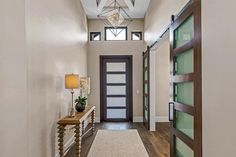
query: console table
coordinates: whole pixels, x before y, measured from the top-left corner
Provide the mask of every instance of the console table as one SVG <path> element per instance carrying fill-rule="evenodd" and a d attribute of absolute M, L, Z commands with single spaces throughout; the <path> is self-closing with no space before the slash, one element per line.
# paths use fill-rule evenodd
<path fill-rule="evenodd" d="M 77 112 L 75 116 L 73 117 L 69 117 L 67 116 L 61 119 L 56 123 L 60 126 L 58 126 L 58 131 L 59 153 L 60 157 L 64 157 L 63 142 L 65 140 L 63 140 L 65 132 L 65 127 L 68 125 L 75 125 L 75 137 L 76 149 L 76 153 L 77 157 L 80 157 L 81 149 L 81 143 L 82 137 L 90 131 L 92 131 L 93 134 L 95 130 L 95 106 L 87 106 L 83 112 Z M 91 114 L 91 119 L 92 127 L 90 127 L 85 133 L 84 122 L 86 121 Z"/>

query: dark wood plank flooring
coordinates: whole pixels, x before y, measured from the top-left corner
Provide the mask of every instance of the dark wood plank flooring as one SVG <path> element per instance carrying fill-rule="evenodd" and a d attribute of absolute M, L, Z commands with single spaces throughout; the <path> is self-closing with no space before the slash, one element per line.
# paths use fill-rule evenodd
<path fill-rule="evenodd" d="M 113 130 L 115 129 L 119 130 L 132 129 L 137 129 L 144 144 L 147 150 L 150 157 L 169 157 L 169 148 L 170 150 L 169 141 L 169 123 L 157 123 L 156 127 L 158 131 L 152 132 L 150 132 L 145 129 L 142 123 L 98 123 L 100 124 L 96 124 L 96 130 L 101 129 L 109 129 Z M 96 134 L 95 132 L 95 135 L 87 135 L 83 138 L 82 147 L 81 157 L 86 157 L 88 153 Z M 67 157 L 76 157 L 75 154 L 75 147 L 73 146 L 69 151 L 66 156 Z"/>

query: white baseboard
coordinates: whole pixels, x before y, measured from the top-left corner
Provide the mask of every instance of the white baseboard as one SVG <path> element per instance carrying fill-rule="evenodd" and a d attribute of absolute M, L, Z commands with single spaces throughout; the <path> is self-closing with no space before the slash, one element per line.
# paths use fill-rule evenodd
<path fill-rule="evenodd" d="M 158 116 L 154 119 L 156 119 L 156 122 L 169 122 L 169 120 L 168 116 Z"/>
<path fill-rule="evenodd" d="M 156 122 L 169 122 L 169 120 L 168 116 L 156 116 L 155 119 Z M 133 122 L 143 122 L 143 117 L 141 116 L 135 116 L 137 117 L 133 117 Z"/>
<path fill-rule="evenodd" d="M 100 122 L 100 117 L 95 117 L 95 123 L 100 123 L 101 121 Z"/>
<path fill-rule="evenodd" d="M 168 116 L 156 116 L 155 119 L 156 122 L 169 122 L 169 120 Z M 143 122 L 143 117 L 141 116 L 137 116 L 133 117 L 133 122 Z M 95 117 L 95 121 L 96 123 L 100 123 L 100 117 Z"/>
<path fill-rule="evenodd" d="M 74 139 L 74 134 L 64 145 L 64 154 L 65 156 L 70 149 L 74 143 L 75 137 Z M 59 152 L 54 156 L 56 157 L 60 157 Z"/>
<path fill-rule="evenodd" d="M 133 117 L 133 122 L 143 122 L 143 117 L 141 116 L 135 116 L 137 117 Z"/>
<path fill-rule="evenodd" d="M 133 122 L 143 122 L 143 117 L 141 116 L 136 116 L 138 117 L 133 117 Z M 100 122 L 100 117 L 95 117 L 95 121 L 96 123 L 100 123 L 101 121 Z"/>

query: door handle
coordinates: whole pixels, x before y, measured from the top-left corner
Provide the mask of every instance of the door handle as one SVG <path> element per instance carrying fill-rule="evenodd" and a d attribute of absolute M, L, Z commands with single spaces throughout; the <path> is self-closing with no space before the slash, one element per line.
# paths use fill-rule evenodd
<path fill-rule="evenodd" d="M 174 117 L 174 102 L 169 102 L 169 121 L 173 121 Z"/>

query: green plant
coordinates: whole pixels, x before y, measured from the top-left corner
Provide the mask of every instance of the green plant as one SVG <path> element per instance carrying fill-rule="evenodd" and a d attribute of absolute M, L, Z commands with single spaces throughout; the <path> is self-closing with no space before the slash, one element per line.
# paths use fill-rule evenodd
<path fill-rule="evenodd" d="M 79 96 L 77 97 L 79 98 L 75 99 L 75 103 L 77 103 L 81 105 L 81 106 L 85 106 L 86 105 L 86 101 L 87 99 L 88 98 Z"/>

